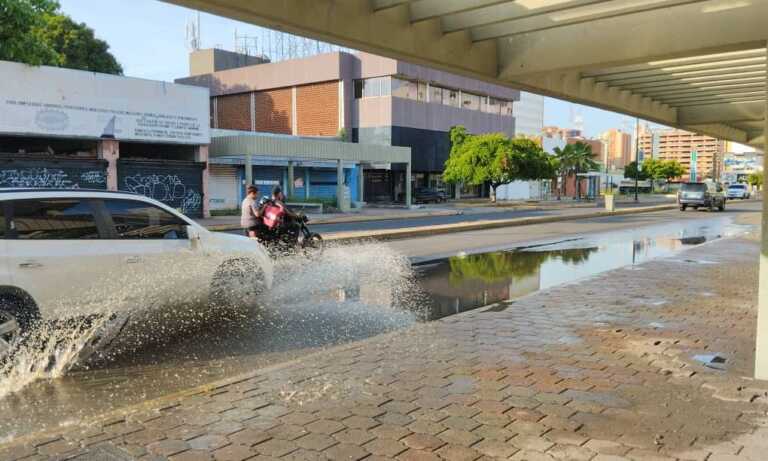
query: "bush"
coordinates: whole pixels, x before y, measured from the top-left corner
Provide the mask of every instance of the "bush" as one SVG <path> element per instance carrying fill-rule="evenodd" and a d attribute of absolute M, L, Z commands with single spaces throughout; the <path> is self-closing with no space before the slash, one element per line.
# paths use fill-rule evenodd
<path fill-rule="evenodd" d="M 236 216 L 240 214 L 240 210 L 235 208 L 236 209 L 229 209 L 211 210 L 210 212 L 212 217 L 221 216 Z"/>
<path fill-rule="evenodd" d="M 312 197 L 306 198 L 302 196 L 290 196 L 292 197 L 287 197 L 286 202 L 291 203 L 322 203 L 324 208 L 337 208 L 337 202 L 336 198 L 318 197 Z"/>

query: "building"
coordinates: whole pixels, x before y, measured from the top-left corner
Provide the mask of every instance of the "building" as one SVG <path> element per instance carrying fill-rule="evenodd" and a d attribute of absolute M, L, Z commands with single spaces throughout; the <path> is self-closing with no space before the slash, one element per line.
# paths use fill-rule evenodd
<path fill-rule="evenodd" d="M 603 157 L 605 164 L 609 170 L 622 169 L 627 165 L 633 161 L 632 136 L 629 134 L 617 129 L 611 129 L 599 135 L 605 146 L 605 153 Z"/>
<path fill-rule="evenodd" d="M 746 182 L 749 175 L 763 171 L 763 153 L 752 148 L 739 144 L 731 142 L 726 142 L 723 164 L 723 172 L 721 176 L 721 180 L 728 183 L 741 182 Z"/>
<path fill-rule="evenodd" d="M 538 137 L 542 136 L 544 125 L 544 96 L 526 92 L 521 92 L 519 101 L 513 104 L 513 116 L 515 120 L 515 135 L 535 136 Z"/>
<path fill-rule="evenodd" d="M 707 178 L 720 179 L 725 149 L 725 142 L 715 138 L 677 129 L 664 129 L 654 130 L 646 127 L 640 132 L 639 148 L 647 156 L 663 160 L 677 160 L 686 171 L 681 180 L 687 181 L 691 179 L 692 156 L 694 152 L 696 159 L 695 166 L 695 179 L 700 181 Z"/>
<path fill-rule="evenodd" d="M 193 217 L 207 216 L 208 146 L 210 142 L 209 115 L 209 92 L 205 88 L 44 66 L 34 67 L 12 62 L 0 61 L 0 75 L 4 76 L 0 90 L 0 187 L 87 188 L 136 192 L 156 199 Z"/>
<path fill-rule="evenodd" d="M 591 150 L 593 154 L 593 159 L 598 162 L 602 162 L 604 161 L 606 149 L 605 148 L 604 142 L 598 139 L 592 139 L 579 136 L 577 137 L 567 137 L 565 140 L 566 144 L 575 144 L 579 142 L 590 146 Z"/>
<path fill-rule="evenodd" d="M 472 133 L 502 132 L 511 136 L 515 134 L 513 103 L 519 99 L 519 91 L 420 66 L 364 53 L 336 52 L 274 63 L 265 63 L 218 71 L 211 67 L 209 72 L 180 79 L 176 82 L 207 87 L 211 93 L 211 124 L 212 128 L 300 136 L 344 139 L 357 143 L 411 148 L 412 177 L 415 187 L 425 186 L 446 189 L 440 177 L 450 150 L 449 131 L 452 126 L 463 125 Z M 362 164 L 364 201 L 404 201 L 406 194 L 406 172 L 404 164 L 384 161 Z M 479 195 L 484 191 L 481 187 L 465 187 L 462 194 Z M 263 165 L 256 163 L 254 167 L 258 173 Z"/>

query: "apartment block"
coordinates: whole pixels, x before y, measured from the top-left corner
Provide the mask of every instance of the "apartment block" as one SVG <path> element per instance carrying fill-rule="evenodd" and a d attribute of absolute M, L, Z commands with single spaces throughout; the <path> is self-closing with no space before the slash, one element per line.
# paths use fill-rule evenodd
<path fill-rule="evenodd" d="M 690 179 L 691 160 L 692 152 L 696 152 L 696 179 L 700 181 L 707 178 L 720 179 L 725 148 L 725 141 L 699 134 L 677 129 L 652 130 L 647 127 L 640 132 L 639 148 L 648 156 L 659 159 L 668 160 L 677 160 L 684 168 L 686 172 L 681 179 L 685 181 Z"/>

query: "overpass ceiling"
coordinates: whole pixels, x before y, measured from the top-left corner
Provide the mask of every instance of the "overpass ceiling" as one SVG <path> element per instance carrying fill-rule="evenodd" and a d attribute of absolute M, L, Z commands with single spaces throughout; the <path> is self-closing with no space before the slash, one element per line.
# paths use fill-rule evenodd
<path fill-rule="evenodd" d="M 461 74 L 567 100 L 637 116 L 663 124 L 680 127 L 739 142 L 761 145 L 764 139 L 766 103 L 766 44 L 768 40 L 768 0 L 278 0 L 167 0 L 174 3 L 252 23 Z"/>

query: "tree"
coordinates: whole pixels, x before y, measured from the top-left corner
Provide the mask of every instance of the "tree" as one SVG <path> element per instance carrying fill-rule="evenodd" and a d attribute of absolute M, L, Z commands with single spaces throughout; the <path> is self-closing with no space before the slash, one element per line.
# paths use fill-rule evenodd
<path fill-rule="evenodd" d="M 747 181 L 751 186 L 756 187 L 761 190 L 763 183 L 763 172 L 757 172 L 751 174 L 747 177 Z"/>
<path fill-rule="evenodd" d="M 58 3 L 52 0 L 0 0 L 0 59 L 20 62 L 32 65 L 47 65 L 115 74 L 122 74 L 123 70 L 109 50 L 107 43 L 96 38 L 92 29 L 81 23 L 76 23 L 69 17 L 60 13 Z"/>
<path fill-rule="evenodd" d="M 55 1 L 49 0 L 0 0 L 0 60 L 5 60 L 26 63 L 32 65 L 57 65 L 58 54 L 53 48 L 50 43 L 42 39 L 39 32 L 44 29 L 46 24 L 46 18 L 57 10 L 59 5 Z"/>
<path fill-rule="evenodd" d="M 123 69 L 116 59 L 109 51 L 109 46 L 106 42 L 95 37 L 93 30 L 83 23 L 77 23 L 67 16 L 59 14 L 47 16 L 45 28 L 38 34 L 59 54 L 58 66 L 67 68 L 122 75 Z"/>
<path fill-rule="evenodd" d="M 581 198 L 580 183 L 578 179 L 578 174 L 598 170 L 598 164 L 594 161 L 591 146 L 581 142 L 566 145 L 564 148 L 555 147 L 554 151 L 557 162 L 557 171 L 561 179 L 561 196 L 566 194 L 565 183 L 568 176 L 574 175 L 576 179 L 576 192 L 577 198 Z"/>
<path fill-rule="evenodd" d="M 666 183 L 665 187 L 668 192 L 669 189 L 669 183 L 672 179 L 681 177 L 685 173 L 685 169 L 678 161 L 674 160 L 664 160 L 659 162 L 658 173 L 661 178 L 665 179 Z"/>
<path fill-rule="evenodd" d="M 636 160 L 626 165 L 624 171 L 624 177 L 630 179 L 636 179 L 639 181 L 648 179 L 647 173 L 644 169 L 638 170 Z"/>
<path fill-rule="evenodd" d="M 663 172 L 663 161 L 657 159 L 651 158 L 647 158 L 643 161 L 641 170 L 645 174 L 646 178 L 650 180 L 651 183 L 650 186 L 652 192 L 654 189 L 654 181 L 658 181 L 664 179 Z"/>
<path fill-rule="evenodd" d="M 452 145 L 449 158 L 446 162 L 443 177 L 446 182 L 478 185 L 489 183 L 491 190 L 491 201 L 496 202 L 496 189 L 500 186 L 518 180 L 540 179 L 552 176 L 552 165 L 547 156 L 536 142 L 523 138 L 510 139 L 502 133 L 489 133 L 476 135 L 468 134 L 462 125 L 451 128 L 450 137 Z"/>

